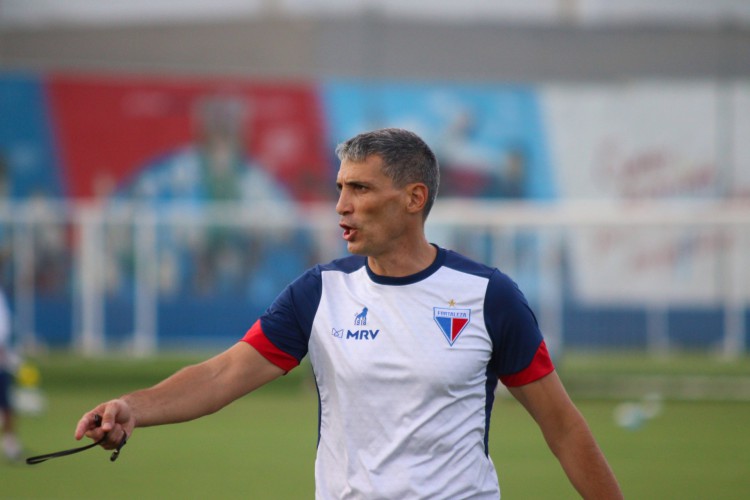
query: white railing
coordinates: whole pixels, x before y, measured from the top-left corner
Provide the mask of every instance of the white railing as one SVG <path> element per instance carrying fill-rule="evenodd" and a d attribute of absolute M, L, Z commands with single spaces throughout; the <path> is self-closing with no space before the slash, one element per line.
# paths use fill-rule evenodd
<path fill-rule="evenodd" d="M 592 305 L 627 305 L 643 308 L 647 315 L 647 350 L 663 354 L 672 348 L 667 317 L 671 308 L 712 307 L 722 310 L 721 341 L 710 347 L 730 357 L 745 353 L 747 333 L 746 316 L 750 299 L 750 201 L 723 202 L 699 201 L 618 203 L 606 202 L 503 203 L 444 199 L 439 201 L 428 221 L 427 231 L 431 241 L 460 251 L 499 268 L 517 280 L 532 302 L 552 349 L 562 349 L 566 342 L 563 325 L 566 303 L 571 297 Z M 126 345 L 133 353 L 143 355 L 155 352 L 159 340 L 157 309 L 164 266 L 160 253 L 165 235 L 182 234 L 181 244 L 189 245 L 194 237 L 215 226 L 260 239 L 293 228 L 309 232 L 313 248 L 298 249 L 324 261 L 344 254 L 332 203 L 290 209 L 270 206 L 214 205 L 199 209 L 182 204 L 154 207 L 123 203 L 104 206 L 90 203 L 70 204 L 36 202 L 0 205 L 1 245 L 10 249 L 16 333 L 21 344 L 31 349 L 46 343 L 36 329 L 39 266 L 49 265 L 39 256 L 62 253 L 70 275 L 65 289 L 70 295 L 72 343 L 84 353 L 95 354 L 109 348 L 105 329 L 105 298 L 116 270 L 116 253 L 125 250 L 132 255 L 133 330 Z M 123 230 L 126 237 L 118 237 L 113 228 Z"/>
<path fill-rule="evenodd" d="M 498 240 L 512 241 L 520 234 L 531 231 L 537 236 L 546 235 L 540 243 L 544 248 L 538 255 L 536 279 L 549 285 L 542 286 L 538 298 L 540 323 L 554 347 L 563 348 L 562 313 L 564 306 L 562 268 L 564 251 L 569 261 L 573 282 L 584 282 L 575 290 L 585 301 L 609 305 L 615 304 L 637 306 L 645 309 L 647 316 L 646 334 L 648 351 L 664 355 L 673 347 L 669 339 L 668 317 L 670 308 L 716 306 L 722 310 L 723 322 L 722 341 L 712 348 L 730 359 L 746 351 L 747 326 L 745 319 L 750 297 L 750 199 L 731 201 L 686 200 L 613 202 L 609 201 L 578 201 L 539 203 L 516 203 L 468 202 L 461 200 L 442 201 L 435 211 L 432 222 L 447 227 L 483 227 L 492 232 Z M 506 251 L 489 262 L 515 276 L 519 271 L 512 252 Z M 623 247 L 594 251 L 590 241 L 603 238 L 626 243 Z M 629 260 L 639 262 L 648 258 L 649 252 L 653 254 L 654 265 L 636 273 L 626 265 Z M 675 268 L 681 265 L 693 266 L 694 275 L 675 280 Z M 607 259 L 604 254 L 614 254 L 615 258 Z M 689 248 L 691 239 L 698 241 Z"/>

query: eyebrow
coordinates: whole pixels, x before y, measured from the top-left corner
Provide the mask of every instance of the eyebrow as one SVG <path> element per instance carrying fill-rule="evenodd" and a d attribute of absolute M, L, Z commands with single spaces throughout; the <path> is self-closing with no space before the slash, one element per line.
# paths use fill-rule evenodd
<path fill-rule="evenodd" d="M 336 181 L 336 185 L 339 189 L 341 188 L 345 185 L 350 186 L 361 186 L 368 187 L 372 184 L 365 181 L 357 180 L 348 180 L 344 182 Z"/>

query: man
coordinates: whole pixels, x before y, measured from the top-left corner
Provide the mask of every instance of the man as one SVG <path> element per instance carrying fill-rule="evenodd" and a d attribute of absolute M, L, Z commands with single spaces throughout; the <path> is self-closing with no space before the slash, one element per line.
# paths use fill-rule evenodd
<path fill-rule="evenodd" d="M 2 432 L 2 440 L 3 452 L 8 460 L 16 461 L 21 459 L 22 449 L 15 430 L 15 413 L 12 403 L 11 392 L 13 377 L 12 371 L 13 367 L 13 354 L 11 350 L 11 315 L 4 292 L 0 288 L 0 424 Z"/>
<path fill-rule="evenodd" d="M 423 225 L 434 201 L 439 181 L 437 160 L 427 145 L 413 133 L 397 129 L 386 129 L 358 135 L 337 148 L 341 163 L 336 182 L 340 192 L 336 208 L 350 256 L 310 270 L 288 286 L 239 343 L 208 361 L 184 369 L 157 385 L 100 405 L 80 418 L 75 436 L 97 439 L 110 432 L 105 447 L 113 448 L 136 427 L 190 420 L 216 411 L 230 402 L 291 370 L 309 353 L 320 397 L 320 431 L 315 470 L 317 499 L 366 498 L 498 498 L 500 493 L 495 469 L 486 451 L 494 389 L 500 378 L 534 418 L 576 489 L 586 498 L 622 498 L 618 484 L 582 416 L 569 399 L 554 370 L 532 312 L 515 284 L 502 273 L 427 242 Z M 101 428 L 94 427 L 94 414 L 103 415 Z"/>

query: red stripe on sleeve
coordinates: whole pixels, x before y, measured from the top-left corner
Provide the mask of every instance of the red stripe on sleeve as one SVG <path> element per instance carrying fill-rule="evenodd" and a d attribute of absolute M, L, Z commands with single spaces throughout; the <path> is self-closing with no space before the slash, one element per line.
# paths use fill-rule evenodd
<path fill-rule="evenodd" d="M 247 343 L 253 347 L 264 357 L 272 363 L 277 366 L 288 372 L 295 367 L 299 365 L 299 361 L 293 356 L 283 351 L 274 345 L 266 336 L 262 330 L 260 320 L 257 320 L 241 340 Z"/>
<path fill-rule="evenodd" d="M 517 373 L 500 377 L 500 381 L 506 386 L 511 387 L 516 387 L 528 384 L 542 378 L 550 373 L 554 370 L 554 366 L 547 350 L 546 343 L 542 340 L 530 364 L 524 369 Z"/>

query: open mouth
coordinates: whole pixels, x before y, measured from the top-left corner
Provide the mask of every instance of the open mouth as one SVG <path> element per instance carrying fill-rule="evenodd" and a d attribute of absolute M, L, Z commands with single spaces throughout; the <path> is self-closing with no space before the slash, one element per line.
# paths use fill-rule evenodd
<path fill-rule="evenodd" d="M 356 232 L 356 229 L 353 227 L 342 223 L 338 225 L 343 229 L 343 233 L 342 236 L 344 240 L 349 241 L 351 240 Z"/>

